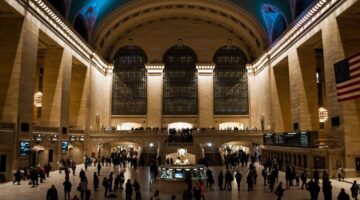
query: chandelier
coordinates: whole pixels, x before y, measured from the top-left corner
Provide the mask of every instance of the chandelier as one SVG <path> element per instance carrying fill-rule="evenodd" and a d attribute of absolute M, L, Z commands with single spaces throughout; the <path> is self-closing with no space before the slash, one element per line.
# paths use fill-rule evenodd
<path fill-rule="evenodd" d="M 319 122 L 322 123 L 326 122 L 328 119 L 328 112 L 325 108 L 321 107 L 319 109 Z"/>
<path fill-rule="evenodd" d="M 34 106 L 38 107 L 42 107 L 42 95 L 43 95 L 41 91 L 40 91 L 34 94 Z"/>

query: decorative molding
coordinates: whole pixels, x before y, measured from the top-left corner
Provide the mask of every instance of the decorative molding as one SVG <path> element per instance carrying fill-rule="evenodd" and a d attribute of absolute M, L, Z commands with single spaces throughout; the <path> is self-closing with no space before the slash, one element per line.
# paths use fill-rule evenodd
<path fill-rule="evenodd" d="M 165 67 L 165 65 L 163 64 L 146 64 L 145 67 L 147 69 L 147 73 L 149 74 L 158 75 L 162 75 L 163 71 L 163 70 Z"/>
<path fill-rule="evenodd" d="M 212 75 L 215 68 L 215 64 L 197 64 L 196 67 L 198 71 L 198 74 L 201 75 Z"/>
<path fill-rule="evenodd" d="M 321 23 L 326 16 L 331 13 L 342 3 L 347 0 L 319 0 L 302 18 L 298 20 L 296 24 L 290 29 L 269 49 L 252 64 L 248 67 L 256 74 L 262 71 L 265 67 L 270 61 L 274 60 L 285 52 L 289 49 L 293 47 L 294 44 L 306 34 L 320 23 Z"/>
<path fill-rule="evenodd" d="M 28 11 L 45 26 L 63 41 L 67 44 L 76 52 L 82 57 L 98 69 L 101 73 L 106 73 L 107 68 L 112 67 L 107 63 L 98 55 L 94 51 L 90 46 L 77 35 L 71 26 L 60 17 L 53 11 L 51 9 L 43 0 L 16 0 L 20 5 L 24 7 L 24 9 Z"/>

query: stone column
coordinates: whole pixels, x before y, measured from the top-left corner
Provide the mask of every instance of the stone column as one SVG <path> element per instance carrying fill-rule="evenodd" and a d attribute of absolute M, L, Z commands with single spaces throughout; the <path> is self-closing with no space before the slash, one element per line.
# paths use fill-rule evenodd
<path fill-rule="evenodd" d="M 299 123 L 299 130 L 317 130 L 319 126 L 318 117 L 318 109 L 316 83 L 316 73 L 315 60 L 314 49 L 311 48 L 307 49 L 299 49 L 301 48 L 291 50 L 288 57 L 289 61 L 289 70 L 291 111 L 293 123 Z"/>
<path fill-rule="evenodd" d="M 89 85 L 89 73 L 90 75 L 88 68 L 82 65 L 73 65 L 72 70 L 71 78 L 70 103 L 70 117 L 69 122 L 70 120 L 70 126 L 75 129 L 85 130 L 85 124 L 87 113 L 87 105 Z"/>
<path fill-rule="evenodd" d="M 14 18 L 6 18 L 0 19 L 0 22 L 3 28 L 0 29 L 0 58 L 1 62 L 0 73 L 0 121 L 16 123 L 15 132 L 9 134 L 3 133 L 1 143 L 1 151 L 7 155 L 7 170 L 5 174 L 6 178 L 10 179 L 13 175 L 11 169 L 16 169 L 19 162 L 18 145 L 21 135 L 20 124 L 23 123 L 31 124 L 32 120 L 32 115 L 35 79 L 37 54 L 39 31 L 39 24 L 29 16 L 22 18 L 18 17 Z M 25 135 L 29 135 L 28 131 Z"/>
<path fill-rule="evenodd" d="M 328 134 L 331 139 L 335 139 L 337 142 L 337 146 L 344 148 L 344 170 L 347 177 L 356 175 L 355 164 L 355 156 L 359 154 L 359 145 L 360 145 L 358 133 L 360 129 L 359 120 L 359 100 L 353 100 L 342 102 L 338 102 L 337 99 L 336 84 L 334 70 L 334 64 L 339 61 L 350 55 L 346 55 L 344 50 L 346 45 L 354 45 L 354 41 L 352 42 L 342 43 L 343 39 L 338 26 L 338 22 L 334 15 L 327 20 L 322 30 L 322 34 L 324 53 L 324 60 L 325 76 L 327 96 L 327 101 L 329 116 L 329 120 L 333 117 L 340 117 L 340 127 L 330 127 Z"/>
<path fill-rule="evenodd" d="M 164 64 L 148 64 L 147 66 L 146 64 L 147 74 L 147 126 L 150 127 L 162 127 L 162 119 L 163 85 L 163 74 Z"/>
<path fill-rule="evenodd" d="M 70 51 L 66 49 L 56 48 L 46 49 L 44 56 L 44 69 L 43 90 L 43 94 L 42 119 L 41 121 L 42 125 L 54 127 L 58 127 L 62 130 L 62 127 L 67 127 L 69 122 L 69 108 L 70 86 L 71 78 L 72 56 Z"/>
<path fill-rule="evenodd" d="M 199 109 L 198 118 L 198 127 L 201 128 L 209 128 L 214 127 L 214 105 L 213 101 L 214 97 L 213 90 L 213 71 L 216 65 L 212 64 L 198 64 L 196 67 L 198 71 L 198 111 Z"/>

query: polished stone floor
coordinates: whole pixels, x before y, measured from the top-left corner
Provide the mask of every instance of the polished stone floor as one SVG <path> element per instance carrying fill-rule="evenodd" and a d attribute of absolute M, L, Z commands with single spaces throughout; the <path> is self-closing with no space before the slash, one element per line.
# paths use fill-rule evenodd
<path fill-rule="evenodd" d="M 60 174 L 57 170 L 50 174 L 50 178 L 47 179 L 45 183 L 41 183 L 37 187 L 33 188 L 28 184 L 28 181 L 21 182 L 21 185 L 14 185 L 11 183 L 5 183 L 0 185 L 0 200 L 11 200 L 15 199 L 20 200 L 26 199 L 31 200 L 36 200 L 45 199 L 47 189 L 53 184 L 56 186 L 59 195 L 59 199 L 64 199 L 63 187 L 62 185 L 65 175 L 64 173 Z M 219 191 L 216 178 L 219 171 L 225 169 L 222 167 L 213 167 L 212 169 L 214 173 L 215 181 L 215 188 L 206 190 L 206 200 L 215 200 L 224 199 L 228 200 L 232 199 L 267 200 L 272 200 L 277 198 L 273 193 L 270 193 L 268 187 L 263 186 L 261 176 L 258 177 L 258 183 L 252 192 L 248 192 L 245 178 L 243 178 L 241 185 L 241 190 L 239 193 L 236 189 L 236 184 L 234 180 L 233 185 L 233 191 Z M 161 189 L 157 183 L 150 183 L 149 168 L 141 168 L 135 171 L 134 169 L 126 168 L 125 177 L 126 181 L 129 178 L 133 180 L 136 178 L 141 185 L 142 199 L 150 199 L 151 194 L 157 189 L 160 191 L 160 199 L 165 200 L 170 199 L 171 195 L 161 193 L 162 187 Z M 91 188 L 91 199 L 97 200 L 104 199 L 109 199 L 104 197 L 104 189 L 101 184 L 103 177 L 113 171 L 115 175 L 119 172 L 119 169 L 113 169 L 113 167 L 103 167 L 100 178 L 100 190 L 95 192 L 92 190 L 93 172 L 95 171 L 95 167 L 90 167 L 86 173 L 89 181 L 89 188 Z M 310 199 L 309 193 L 305 190 L 300 190 L 300 187 L 295 186 L 288 190 L 285 191 L 283 199 L 300 200 Z M 335 200 L 341 188 L 345 188 L 348 194 L 351 184 L 347 182 L 340 182 L 336 180 L 331 180 L 333 187 L 333 198 Z M 79 192 L 76 191 L 76 187 L 79 182 L 79 176 L 70 175 L 70 180 L 73 186 L 71 196 L 77 195 L 80 196 Z M 182 192 L 185 188 L 178 188 L 179 192 L 174 194 L 178 197 L 175 199 L 182 199 Z M 116 192 L 117 198 L 114 199 L 125 199 L 125 195 L 124 192 Z M 240 170 L 244 177 L 246 176 L 247 169 L 244 168 Z M 283 173 L 280 173 L 279 181 L 285 182 Z M 258 173 L 260 176 L 261 166 L 257 166 Z M 77 172 L 84 166 L 80 165 L 77 168 Z M 321 192 L 318 199 L 324 199 Z M 347 179 L 350 183 L 353 179 Z"/>

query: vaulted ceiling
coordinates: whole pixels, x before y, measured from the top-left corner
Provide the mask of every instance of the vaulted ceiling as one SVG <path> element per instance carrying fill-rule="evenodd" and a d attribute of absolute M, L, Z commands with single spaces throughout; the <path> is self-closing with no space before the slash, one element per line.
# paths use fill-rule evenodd
<path fill-rule="evenodd" d="M 69 21 L 84 39 L 86 40 L 97 50 L 101 49 L 106 38 L 110 36 L 115 29 L 119 29 L 125 32 L 132 28 L 129 24 L 137 24 L 137 26 L 159 20 L 180 18 L 183 19 L 200 20 L 221 27 L 228 31 L 236 33 L 240 39 L 248 41 L 252 36 L 252 42 L 246 42 L 246 49 L 254 51 L 254 56 L 259 55 L 258 51 L 262 51 L 279 38 L 286 29 L 310 7 L 315 0 L 48 0 L 51 5 L 65 18 Z M 118 35 L 122 31 L 117 31 Z M 216 18 L 226 18 L 226 19 L 218 19 Z"/>

